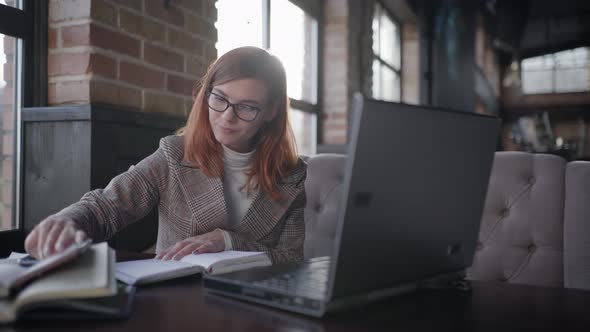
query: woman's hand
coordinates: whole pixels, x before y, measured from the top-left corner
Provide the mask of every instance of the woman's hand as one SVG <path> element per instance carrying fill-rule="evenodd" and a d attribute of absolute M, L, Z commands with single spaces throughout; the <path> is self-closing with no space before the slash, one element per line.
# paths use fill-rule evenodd
<path fill-rule="evenodd" d="M 50 216 L 37 225 L 27 237 L 25 241 L 25 248 L 28 253 L 38 259 L 43 259 L 64 250 L 74 243 L 79 243 L 85 240 L 87 236 L 85 232 L 79 229 L 72 219 L 62 217 Z"/>
<path fill-rule="evenodd" d="M 168 260 L 172 259 L 179 260 L 189 254 L 196 253 L 219 252 L 225 250 L 225 242 L 222 230 L 217 229 L 211 232 L 187 238 L 181 241 L 159 253 L 156 257 L 157 259 Z"/>

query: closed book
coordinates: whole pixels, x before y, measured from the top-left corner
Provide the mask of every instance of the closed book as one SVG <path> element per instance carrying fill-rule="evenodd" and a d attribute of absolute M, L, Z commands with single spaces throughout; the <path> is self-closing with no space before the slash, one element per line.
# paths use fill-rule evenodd
<path fill-rule="evenodd" d="M 132 285 L 146 284 L 200 273 L 213 274 L 217 274 L 241 270 L 255 267 L 268 266 L 272 264 L 267 255 L 263 252 L 229 251 L 214 253 L 190 254 L 179 260 L 169 260 L 149 259 L 121 262 L 116 264 L 116 278 L 125 283 Z"/>

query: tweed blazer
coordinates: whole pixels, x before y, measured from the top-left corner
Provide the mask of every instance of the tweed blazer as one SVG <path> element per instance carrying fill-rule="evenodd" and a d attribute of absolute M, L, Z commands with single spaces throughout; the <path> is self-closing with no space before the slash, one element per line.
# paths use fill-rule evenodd
<path fill-rule="evenodd" d="M 233 250 L 258 251 L 266 251 L 273 264 L 303 260 L 304 229 L 304 207 L 306 203 L 304 184 L 307 172 L 307 166 L 303 160 L 299 159 L 296 169 L 278 184 L 281 196 L 280 201 L 274 201 L 262 191 L 258 192 L 248 211 L 239 223 L 231 229 L 228 225 L 227 212 L 221 178 L 208 177 L 197 167 L 184 159 L 184 140 L 182 136 L 169 136 L 162 139 L 158 150 L 125 172 L 117 176 L 103 189 L 97 189 L 86 194 L 77 202 L 57 213 L 58 215 L 71 218 L 83 230 L 96 241 L 108 239 L 121 229 L 148 214 L 154 207 L 158 205 L 159 221 L 156 251 L 157 253 L 185 238 L 209 232 L 219 228 L 229 233 Z"/>

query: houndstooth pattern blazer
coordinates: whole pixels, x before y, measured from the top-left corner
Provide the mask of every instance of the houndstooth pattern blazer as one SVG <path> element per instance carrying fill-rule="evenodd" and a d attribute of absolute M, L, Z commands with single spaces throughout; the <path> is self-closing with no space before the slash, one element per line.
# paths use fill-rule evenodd
<path fill-rule="evenodd" d="M 209 232 L 219 228 L 227 231 L 231 238 L 231 245 L 234 250 L 266 251 L 273 263 L 302 261 L 305 229 L 304 222 L 304 208 L 306 201 L 304 186 L 307 169 L 306 164 L 300 159 L 296 168 L 292 174 L 278 184 L 282 198 L 279 202 L 270 199 L 264 192 L 259 191 L 248 211 L 240 222 L 233 228 L 229 228 L 227 221 L 227 213 L 221 179 L 208 177 L 184 158 L 184 141 L 182 136 L 169 136 L 161 139 L 159 150 L 115 178 L 103 189 L 98 189 L 85 194 L 79 201 L 56 214 L 71 218 L 91 237 L 98 241 L 108 239 L 125 226 L 145 216 L 157 205 L 159 210 L 159 225 L 156 252 L 160 252 L 166 248 L 185 238 Z"/>

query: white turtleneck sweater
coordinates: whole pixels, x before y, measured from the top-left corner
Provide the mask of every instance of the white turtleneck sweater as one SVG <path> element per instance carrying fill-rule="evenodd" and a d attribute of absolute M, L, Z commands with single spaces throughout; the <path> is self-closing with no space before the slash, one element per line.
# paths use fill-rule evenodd
<path fill-rule="evenodd" d="M 247 193 L 245 186 L 247 178 L 246 173 L 250 168 L 254 154 L 254 150 L 246 153 L 240 153 L 232 150 L 222 145 L 224 152 L 224 167 L 223 188 L 228 216 L 228 226 L 231 229 L 238 225 L 247 212 L 255 197 L 256 192 L 251 191 Z M 232 250 L 230 234 L 224 231 L 225 250 Z"/>

